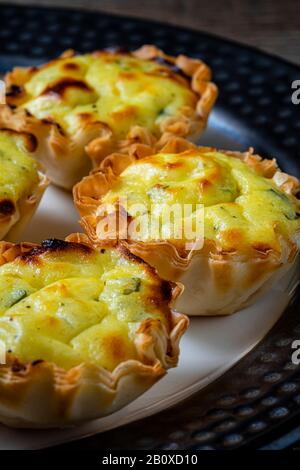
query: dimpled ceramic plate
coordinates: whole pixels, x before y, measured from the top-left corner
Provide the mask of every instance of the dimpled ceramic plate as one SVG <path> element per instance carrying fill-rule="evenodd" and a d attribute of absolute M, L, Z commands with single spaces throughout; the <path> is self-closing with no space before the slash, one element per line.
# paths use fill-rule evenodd
<path fill-rule="evenodd" d="M 205 448 L 233 448 L 246 445 L 255 440 L 257 446 L 272 440 L 274 427 L 295 417 L 299 408 L 299 366 L 292 362 L 292 344 L 300 335 L 300 325 L 297 316 L 297 283 L 299 279 L 299 267 L 295 266 L 294 270 L 253 306 L 229 317 L 215 318 L 192 318 L 190 329 L 182 340 L 179 365 L 143 396 L 113 415 L 69 429 L 44 431 L 15 430 L 0 426 L 0 449 L 24 449 L 41 448 L 62 444 L 65 449 L 134 448 L 162 448 L 166 449 Z M 46 15 L 43 9 L 1 6 L 0 13 L 5 20 L 1 29 L 0 69 L 2 73 L 16 65 L 38 64 L 50 59 L 69 47 L 84 53 L 93 49 L 119 45 L 133 49 L 145 43 L 152 43 L 172 54 L 184 53 L 203 59 L 213 70 L 213 77 L 220 90 L 220 96 L 209 121 L 208 131 L 198 140 L 200 144 L 235 150 L 243 150 L 252 145 L 260 155 L 277 157 L 280 165 L 287 172 L 300 176 L 300 163 L 297 157 L 297 135 L 300 125 L 299 109 L 291 101 L 291 84 L 300 74 L 296 67 L 260 52 L 201 33 L 153 23 L 86 12 L 48 9 Z M 50 237 L 62 238 L 72 232 L 79 230 L 78 219 L 70 194 L 50 185 L 35 216 L 21 239 L 37 242 Z M 41 39 L 37 42 L 33 39 L 38 33 Z M 140 435 L 141 425 L 145 431 Z"/>

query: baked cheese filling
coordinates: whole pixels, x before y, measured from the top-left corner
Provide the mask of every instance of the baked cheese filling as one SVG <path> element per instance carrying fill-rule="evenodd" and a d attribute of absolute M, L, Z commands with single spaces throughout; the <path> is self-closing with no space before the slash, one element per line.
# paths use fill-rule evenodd
<path fill-rule="evenodd" d="M 273 180 L 260 175 L 243 161 L 221 152 L 203 148 L 188 150 L 180 154 L 167 154 L 163 153 L 144 158 L 128 166 L 112 184 L 111 188 L 102 199 L 102 203 L 113 206 L 120 205 L 126 200 L 128 214 L 134 218 L 135 213 L 130 210 L 137 204 L 145 208 L 145 214 L 159 211 L 162 204 L 172 206 L 178 204 L 182 207 L 186 204 L 191 204 L 194 209 L 199 203 L 204 205 L 204 238 L 216 242 L 222 249 L 232 251 L 250 247 L 257 250 L 280 249 L 280 234 L 290 239 L 299 236 L 300 224 L 299 202 L 295 197 L 280 190 Z M 152 231 L 143 228 L 141 223 L 139 235 L 139 240 L 150 241 Z"/>
<path fill-rule="evenodd" d="M 14 216 L 18 219 L 17 208 L 17 204 L 19 200 L 30 195 L 32 191 L 39 183 L 39 176 L 36 162 L 25 150 L 23 146 L 22 139 L 12 132 L 0 130 L 0 218 L 4 218 L 8 216 Z"/>
<path fill-rule="evenodd" d="M 38 69 L 31 69 L 30 76 L 24 87 L 26 91 L 19 98 L 22 106 L 38 119 L 46 119 L 57 122 L 67 134 L 72 134 L 88 123 L 101 121 L 109 126 L 117 137 L 121 138 L 126 136 L 131 127 L 135 125 L 145 126 L 156 135 L 159 131 L 159 127 L 162 119 L 186 112 L 186 107 L 195 109 L 197 101 L 197 96 L 190 88 L 189 81 L 163 64 L 148 60 L 139 59 L 129 54 L 113 53 L 103 51 L 69 58 L 61 58 L 48 63 Z"/>
<path fill-rule="evenodd" d="M 7 353 L 23 363 L 41 360 L 50 361 L 65 369 L 84 363 L 96 364 L 112 371 L 118 364 L 129 359 L 137 359 L 134 338 L 142 321 L 146 319 L 157 319 L 168 329 L 168 304 L 170 293 L 168 289 L 169 284 L 161 281 L 146 264 L 117 250 L 107 250 L 95 251 L 83 245 L 52 240 L 43 243 L 43 245 L 5 265 L 0 268 L 0 338 L 6 346 Z"/>

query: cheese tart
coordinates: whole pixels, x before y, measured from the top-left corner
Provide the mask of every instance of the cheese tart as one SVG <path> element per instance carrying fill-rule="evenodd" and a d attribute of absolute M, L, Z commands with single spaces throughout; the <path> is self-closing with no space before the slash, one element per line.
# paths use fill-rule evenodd
<path fill-rule="evenodd" d="M 106 155 L 115 151 L 124 152 L 133 142 L 142 154 L 145 144 L 155 145 L 159 139 L 168 140 L 170 135 L 184 136 L 191 140 L 197 138 L 206 126 L 208 116 L 217 96 L 217 88 L 211 81 L 211 70 L 201 61 L 183 56 L 173 57 L 165 54 L 154 46 L 145 46 L 135 52 L 123 52 L 119 50 L 105 50 L 78 56 L 72 51 L 67 51 L 63 56 L 40 67 L 16 68 L 6 76 L 7 94 L 7 107 L 3 107 L 0 113 L 0 123 L 6 127 L 24 131 L 34 136 L 37 142 L 36 157 L 45 164 L 49 178 L 57 185 L 69 189 L 87 173 L 91 165 L 97 166 Z"/>
<path fill-rule="evenodd" d="M 299 190 L 299 180 L 280 171 L 275 160 L 263 159 L 250 150 L 244 153 L 224 151 L 205 147 L 199 147 L 180 139 L 172 139 L 160 152 L 141 159 L 135 154 L 129 154 L 121 160 L 117 154 L 107 157 L 98 170 L 93 172 L 74 187 L 74 199 L 81 216 L 81 223 L 92 242 L 96 245 L 104 240 L 107 244 L 120 243 L 154 267 L 162 278 L 182 283 L 185 289 L 183 295 L 176 301 L 176 308 L 190 315 L 213 315 L 230 314 L 250 304 L 293 264 L 300 247 L 300 204 L 295 195 Z M 157 219 L 161 229 L 158 237 L 154 238 L 143 218 L 160 210 L 163 205 L 183 207 L 187 204 L 192 206 L 189 223 L 194 224 L 198 216 L 203 231 L 190 238 L 169 232 L 169 226 Z M 115 236 L 105 229 L 114 214 L 118 214 Z M 142 207 L 142 217 L 132 210 L 133 206 Z M 187 219 L 182 210 L 179 216 L 184 223 Z"/>
<path fill-rule="evenodd" d="M 31 155 L 35 143 L 33 138 L 23 133 L 0 129 L 0 240 L 4 238 L 9 239 L 16 239 L 28 222 L 36 209 L 43 194 L 48 184 L 48 180 L 39 170 L 36 162 Z"/>
<path fill-rule="evenodd" d="M 0 242 L 0 340 L 6 354 L 5 364 L 0 365 L 0 421 L 14 427 L 50 427 L 63 426 L 94 419 L 110 414 L 129 403 L 150 387 L 165 374 L 167 369 L 176 366 L 179 353 L 179 341 L 188 326 L 187 316 L 172 312 L 171 306 L 181 290 L 174 284 L 161 280 L 149 266 L 122 247 L 118 248 L 95 250 L 90 247 L 83 236 L 73 235 L 68 239 L 73 241 L 47 240 L 39 246 L 25 243 L 16 245 L 5 242 Z"/>

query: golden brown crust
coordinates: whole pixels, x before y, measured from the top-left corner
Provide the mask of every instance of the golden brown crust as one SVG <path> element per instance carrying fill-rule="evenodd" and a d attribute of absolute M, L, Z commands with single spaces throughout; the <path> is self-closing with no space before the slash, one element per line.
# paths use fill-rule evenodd
<path fill-rule="evenodd" d="M 108 155 L 113 152 L 125 153 L 134 145 L 135 151 L 141 156 L 148 144 L 160 146 L 162 142 L 167 142 L 170 137 L 178 136 L 194 139 L 205 129 L 209 114 L 217 97 L 217 86 L 211 82 L 211 72 L 208 66 L 201 61 L 181 55 L 177 57 L 168 56 L 154 46 L 146 45 L 131 54 L 142 59 L 159 60 L 169 67 L 175 67 L 174 76 L 184 74 L 184 80 L 189 82 L 191 90 L 195 93 L 198 99 L 195 109 L 186 105 L 179 115 L 165 118 L 161 121 L 159 138 L 155 137 L 148 129 L 138 126 L 133 126 L 128 133 L 126 139 L 119 141 L 107 124 L 100 122 L 92 122 L 88 119 L 82 119 L 82 126 L 73 136 L 66 136 L 54 121 L 39 120 L 19 108 L 12 110 L 8 106 L 0 108 L 0 128 L 4 127 L 17 130 L 22 130 L 35 137 L 38 144 L 35 153 L 37 159 L 45 164 L 50 179 L 58 185 L 69 189 L 84 176 L 88 173 L 91 161 L 93 167 L 98 167 L 99 163 Z M 8 89 L 7 104 L 13 106 L 19 106 L 23 101 L 23 86 L 37 70 L 31 67 L 26 69 L 22 68 L 16 68 L 5 76 Z M 74 55 L 74 51 L 67 51 L 67 57 Z"/>
<path fill-rule="evenodd" d="M 150 387 L 165 374 L 167 369 L 177 364 L 179 353 L 179 342 L 188 325 L 188 321 L 186 317 L 170 310 L 170 327 L 169 332 L 160 321 L 148 319 L 142 322 L 136 334 L 135 343 L 138 360 L 128 360 L 119 364 L 111 373 L 101 367 L 84 363 L 69 370 L 65 370 L 45 361 L 35 361 L 29 364 L 22 364 L 18 359 L 9 355 L 7 364 L 0 366 L 0 421 L 14 427 L 35 427 L 39 428 L 63 426 L 101 417 L 115 411 L 129 403 Z M 12 261 L 19 255 L 31 256 L 30 252 L 33 248 L 39 250 L 39 245 L 25 243 L 17 245 L 6 242 L 0 242 L 0 264 Z M 86 237 L 75 233 L 67 238 L 74 243 L 83 242 L 82 247 L 90 244 Z M 180 287 L 176 287 L 172 291 L 171 304 L 180 293 Z"/>
<path fill-rule="evenodd" d="M 133 253 L 154 267 L 162 278 L 182 283 L 186 289 L 176 303 L 176 307 L 179 311 L 183 308 L 186 313 L 193 315 L 199 314 L 204 315 L 229 314 L 249 304 L 262 292 L 288 267 L 292 265 L 299 250 L 299 240 L 288 239 L 278 234 L 280 249 L 278 250 L 262 245 L 244 246 L 242 250 L 238 245 L 235 251 L 226 251 L 213 240 L 205 240 L 202 250 L 187 251 L 181 246 L 168 241 L 141 242 L 132 239 L 104 240 L 109 245 L 120 243 L 124 245 Z M 75 204 L 81 216 L 81 224 L 94 245 L 103 244 L 103 240 L 99 241 L 98 225 L 102 220 L 97 209 L 101 205 L 102 199 L 125 168 L 140 157 L 133 145 L 122 159 L 118 154 L 109 155 L 102 163 L 99 168 L 75 186 L 73 191 Z M 221 151 L 235 158 L 239 158 L 261 175 L 272 179 L 280 189 L 290 195 L 299 192 L 299 180 L 280 171 L 275 160 L 265 160 L 253 153 L 253 148 L 246 152 L 237 152 Z M 163 153 L 178 153 L 196 148 L 193 144 L 180 138 L 172 138 L 158 150 Z M 149 145 L 145 148 L 148 155 L 154 154 L 158 149 Z M 214 148 L 197 147 L 197 152 L 206 152 Z M 295 197 L 295 203 L 300 209 L 300 203 Z M 124 223 L 128 223 L 127 216 Z"/>

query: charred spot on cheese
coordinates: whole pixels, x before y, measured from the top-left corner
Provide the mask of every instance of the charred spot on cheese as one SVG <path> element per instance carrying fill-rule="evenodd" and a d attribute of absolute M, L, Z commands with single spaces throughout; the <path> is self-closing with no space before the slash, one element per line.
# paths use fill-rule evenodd
<path fill-rule="evenodd" d="M 44 361 L 40 359 L 38 359 L 31 362 L 32 367 L 33 366 L 36 366 L 43 363 Z"/>
<path fill-rule="evenodd" d="M 5 215 L 3 216 L 11 215 L 16 211 L 15 206 L 13 202 L 9 199 L 4 199 L 0 201 L 0 215 Z"/>
<path fill-rule="evenodd" d="M 68 250 L 74 251 L 76 250 L 83 253 L 90 253 L 93 251 L 92 248 L 84 244 L 68 242 L 64 241 L 66 240 L 54 239 L 49 239 L 42 241 L 41 245 L 43 249 L 59 251 L 63 251 Z"/>
<path fill-rule="evenodd" d="M 16 358 L 16 371 L 21 365 L 36 365 L 42 361 L 52 362 L 66 370 L 83 363 L 95 364 L 112 371 L 120 362 L 130 359 L 138 359 L 134 343 L 136 333 L 143 322 L 161 322 L 165 328 L 169 329 L 169 303 L 171 288 L 166 281 L 162 282 L 151 268 L 139 259 L 133 258 L 116 249 L 107 249 L 103 252 L 94 250 L 84 245 L 56 240 L 47 240 L 41 246 L 5 265 L 0 267 L 0 340 L 6 344 L 7 352 Z"/>
<path fill-rule="evenodd" d="M 69 251 L 73 252 L 76 251 L 83 254 L 88 254 L 92 252 L 92 248 L 86 245 L 78 243 L 67 242 L 63 240 L 57 239 L 48 239 L 43 241 L 39 247 L 35 247 L 31 250 L 21 255 L 20 258 L 26 263 L 39 263 L 41 255 L 48 253 L 51 255 L 51 253 L 66 253 Z"/>
<path fill-rule="evenodd" d="M 80 70 L 80 68 L 77 63 L 71 62 L 67 62 L 62 64 L 62 68 L 67 71 L 75 71 Z"/>
<path fill-rule="evenodd" d="M 48 63 L 29 74 L 28 79 L 24 85 L 24 92 L 18 98 L 18 105 L 27 110 L 38 119 L 50 119 L 61 126 L 66 134 L 71 135 L 79 129 L 82 124 L 79 115 L 87 113 L 92 115 L 93 121 L 107 124 L 118 138 L 125 137 L 134 124 L 146 127 L 157 136 L 161 133 L 160 127 L 163 119 L 169 116 L 181 116 L 184 109 L 190 109 L 191 114 L 195 111 L 198 96 L 192 89 L 189 79 L 168 62 L 140 59 L 129 53 L 99 51 L 91 54 L 61 58 Z M 8 103 L 15 103 L 12 96 Z"/>
<path fill-rule="evenodd" d="M 12 84 L 14 85 L 9 86 L 6 92 L 6 97 L 14 97 L 18 96 L 24 92 L 24 88 L 18 85 Z"/>
<path fill-rule="evenodd" d="M 143 158 L 129 165 L 112 184 L 110 189 L 102 199 L 103 203 L 111 204 L 126 197 L 128 202 L 127 209 L 130 217 L 135 218 L 134 214 L 130 209 L 130 205 L 141 204 L 145 207 L 145 213 L 151 214 L 153 209 L 159 214 L 158 208 L 163 204 L 168 206 L 180 205 L 183 214 L 184 203 L 193 206 L 191 218 L 195 214 L 197 204 L 202 204 L 204 212 L 204 237 L 217 243 L 221 250 L 227 253 L 245 249 L 262 254 L 271 250 L 280 252 L 280 235 L 292 240 L 300 230 L 299 202 L 296 198 L 277 187 L 273 179 L 264 177 L 240 159 L 216 150 L 202 147 L 176 154 L 162 153 Z M 151 232 L 144 223 L 138 237 L 142 241 L 151 241 Z M 176 240 L 167 234 L 159 239 Z M 175 246 L 186 242 L 184 235 Z M 159 222 L 162 234 L 162 219 L 160 217 Z"/>
<path fill-rule="evenodd" d="M 47 239 L 43 241 L 42 242 L 41 244 L 43 248 L 57 250 L 65 249 L 69 247 L 72 247 L 72 244 L 69 242 L 64 241 L 66 240 L 54 239 Z M 84 245 L 79 245 L 81 249 L 81 247 L 82 247 L 89 248 Z"/>
<path fill-rule="evenodd" d="M 60 97 L 63 97 L 67 90 L 71 88 L 79 89 L 88 92 L 92 92 L 92 89 L 83 81 L 69 78 L 67 79 L 65 78 L 52 85 L 48 85 L 45 89 L 42 94 L 47 95 L 51 94 L 56 95 Z"/>

